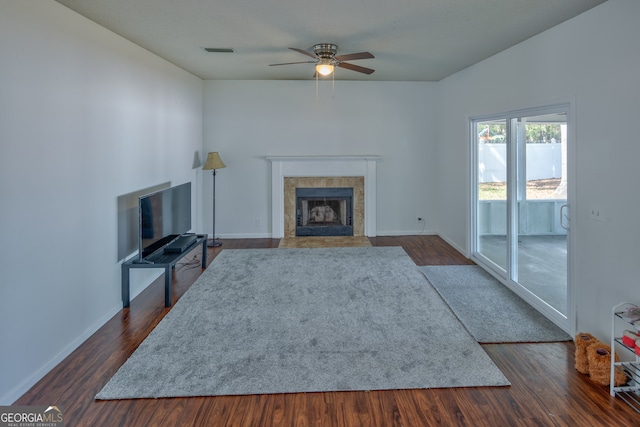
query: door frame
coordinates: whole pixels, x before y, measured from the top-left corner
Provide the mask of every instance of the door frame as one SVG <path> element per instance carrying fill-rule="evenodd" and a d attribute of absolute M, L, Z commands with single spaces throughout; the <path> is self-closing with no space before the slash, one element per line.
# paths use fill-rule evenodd
<path fill-rule="evenodd" d="M 537 107 L 516 109 L 497 113 L 468 116 L 469 144 L 470 197 L 469 204 L 469 234 L 468 238 L 470 259 L 480 266 L 558 326 L 572 336 L 576 334 L 576 311 L 574 305 L 575 284 L 573 283 L 576 254 L 575 235 L 572 231 L 571 218 L 575 219 L 576 215 L 572 213 L 572 207 L 576 206 L 575 199 L 576 190 L 575 186 L 576 180 L 575 167 L 576 150 L 575 99 L 567 102 L 561 102 Z M 567 113 L 567 142 L 566 150 L 567 172 L 567 201 L 569 217 L 569 229 L 567 233 L 567 312 L 565 316 L 525 288 L 510 279 L 508 269 L 505 274 L 492 262 L 478 252 L 477 227 L 478 214 L 477 210 L 478 186 L 478 178 L 477 167 L 478 157 L 477 136 L 474 128 L 476 123 L 480 121 L 505 120 L 507 124 L 507 140 L 510 140 L 509 129 L 512 118 L 534 116 L 562 111 Z M 508 163 L 507 176 L 509 180 L 516 176 L 511 165 L 515 158 L 516 154 L 509 143 L 507 146 L 507 155 Z M 511 234 L 514 228 L 513 221 L 514 214 L 510 208 L 507 217 L 507 229 Z M 513 253 L 511 249 L 507 252 L 507 267 L 512 268 L 512 257 Z M 508 239 L 507 244 L 512 241 Z"/>

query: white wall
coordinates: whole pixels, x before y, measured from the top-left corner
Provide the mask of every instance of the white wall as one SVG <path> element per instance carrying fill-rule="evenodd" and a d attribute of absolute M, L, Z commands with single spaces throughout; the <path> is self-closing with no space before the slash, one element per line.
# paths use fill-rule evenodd
<path fill-rule="evenodd" d="M 335 81 L 335 98 L 331 98 L 331 81 L 321 82 L 317 101 L 314 81 L 205 81 L 205 114 L 204 151 L 218 151 L 228 167 L 219 171 L 216 177 L 216 234 L 225 237 L 271 237 L 271 164 L 263 157 L 273 155 L 382 155 L 377 167 L 377 235 L 419 234 L 423 227 L 417 221 L 418 216 L 425 218 L 424 233 L 433 233 L 437 229 L 436 182 L 436 132 L 437 84 L 422 82 L 369 82 Z M 209 173 L 204 178 L 204 230 L 211 232 L 212 179 Z"/>
<path fill-rule="evenodd" d="M 3 60 L 0 69 L 0 241 L 0 404 L 10 404 L 42 376 L 121 308 L 120 267 L 117 252 L 117 197 L 163 182 L 179 183 L 198 180 L 199 171 L 192 170 L 194 152 L 202 149 L 202 81 L 52 1 L 0 1 L 0 50 Z M 148 284 L 153 275 L 137 275 L 132 282 L 134 295 Z"/>
<path fill-rule="evenodd" d="M 610 0 L 602 5 L 493 57 L 441 81 L 442 101 L 440 112 L 442 135 L 439 141 L 439 173 L 446 185 L 437 197 L 440 208 L 439 233 L 462 248 L 468 248 L 469 176 L 469 142 L 467 118 L 471 116 L 562 102 L 574 102 L 576 112 L 575 205 L 571 207 L 571 225 L 576 244 L 574 248 L 577 329 L 590 332 L 604 340 L 609 340 L 611 306 L 622 301 L 640 302 L 638 279 L 640 275 L 637 248 L 640 237 L 640 200 L 638 196 L 640 145 L 637 140 L 637 123 L 640 116 L 640 86 L 639 82 L 640 58 L 638 52 L 640 3 L 635 0 Z M 604 223 L 589 219 L 589 212 L 592 205 L 601 206 L 605 219 Z"/>

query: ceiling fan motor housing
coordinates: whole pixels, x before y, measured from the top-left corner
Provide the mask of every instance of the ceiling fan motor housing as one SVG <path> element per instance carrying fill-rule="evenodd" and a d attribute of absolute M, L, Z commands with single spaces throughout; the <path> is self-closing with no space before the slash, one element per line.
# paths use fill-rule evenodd
<path fill-rule="evenodd" d="M 320 58 L 325 59 L 332 59 L 336 54 L 338 50 L 338 46 L 334 44 L 321 43 L 323 44 L 317 44 L 313 46 L 313 50 L 316 55 Z"/>

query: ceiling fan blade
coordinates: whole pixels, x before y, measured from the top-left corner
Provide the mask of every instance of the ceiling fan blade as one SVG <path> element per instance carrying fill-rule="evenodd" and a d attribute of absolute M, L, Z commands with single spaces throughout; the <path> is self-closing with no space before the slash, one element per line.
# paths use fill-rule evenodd
<path fill-rule="evenodd" d="M 291 62 L 285 63 L 269 64 L 269 66 L 290 65 L 293 64 L 300 64 L 311 63 L 315 63 L 318 61 L 303 61 L 301 62 Z"/>
<path fill-rule="evenodd" d="M 314 53 L 308 52 L 304 50 L 296 48 L 291 48 L 290 46 L 289 50 L 290 49 L 308 56 L 315 58 L 317 58 L 317 57 Z"/>
<path fill-rule="evenodd" d="M 371 53 L 367 52 L 358 52 L 360 53 L 355 53 L 335 56 L 335 59 L 339 61 L 346 61 L 363 59 L 367 59 L 376 58 Z"/>
<path fill-rule="evenodd" d="M 337 66 L 343 68 L 362 73 L 367 74 L 372 74 L 375 70 L 368 68 L 348 63 L 340 62 L 342 63 L 337 64 Z"/>

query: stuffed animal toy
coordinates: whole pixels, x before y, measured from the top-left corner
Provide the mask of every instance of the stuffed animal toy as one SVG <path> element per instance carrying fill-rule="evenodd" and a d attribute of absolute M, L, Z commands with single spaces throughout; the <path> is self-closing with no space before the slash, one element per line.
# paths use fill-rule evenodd
<path fill-rule="evenodd" d="M 587 348 L 587 355 L 589 367 L 589 376 L 591 380 L 597 384 L 609 386 L 610 385 L 611 361 L 611 347 L 600 342 L 591 343 Z M 616 370 L 614 373 L 614 385 L 617 386 L 621 385 L 627 382 L 628 378 L 623 372 Z M 619 361 L 617 354 L 614 354 L 614 360 Z"/>
<path fill-rule="evenodd" d="M 589 374 L 589 364 L 587 354 L 587 347 L 598 340 L 592 335 L 588 333 L 578 333 L 575 338 L 575 367 L 577 371 L 583 374 Z"/>

